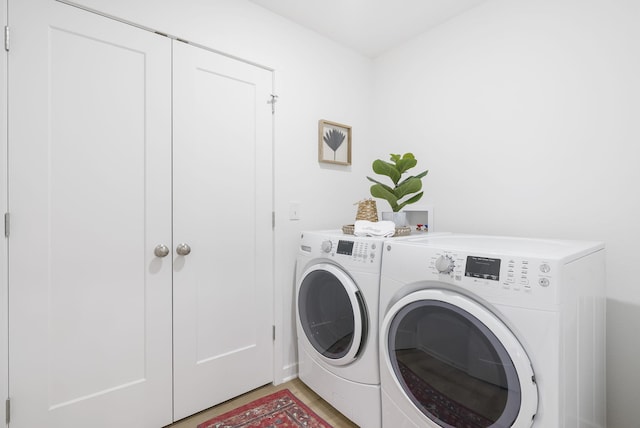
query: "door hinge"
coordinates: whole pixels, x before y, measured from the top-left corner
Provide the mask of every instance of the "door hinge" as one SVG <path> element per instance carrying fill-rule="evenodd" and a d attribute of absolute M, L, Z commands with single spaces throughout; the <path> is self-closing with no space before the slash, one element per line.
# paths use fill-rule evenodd
<path fill-rule="evenodd" d="M 10 398 L 7 398 L 5 404 L 5 415 L 6 424 L 8 425 L 10 422 Z"/>
<path fill-rule="evenodd" d="M 9 26 L 5 26 L 4 29 L 4 39 L 5 37 L 4 43 L 5 51 L 7 51 L 8 53 L 10 46 L 10 33 Z"/>
<path fill-rule="evenodd" d="M 8 212 L 4 214 L 4 225 L 5 231 L 4 233 L 6 238 L 8 238 L 10 234 L 10 215 Z"/>
<path fill-rule="evenodd" d="M 274 342 L 276 339 L 276 330 L 275 325 L 272 325 L 272 338 Z"/>
<path fill-rule="evenodd" d="M 278 100 L 278 96 L 274 94 L 270 94 L 270 99 L 266 102 L 269 104 L 271 104 L 272 110 L 272 114 L 275 114 L 275 105 Z"/>

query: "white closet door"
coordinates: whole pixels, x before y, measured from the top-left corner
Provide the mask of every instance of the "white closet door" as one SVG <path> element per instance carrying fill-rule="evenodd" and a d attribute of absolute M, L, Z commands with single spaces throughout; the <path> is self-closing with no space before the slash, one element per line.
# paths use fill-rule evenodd
<path fill-rule="evenodd" d="M 184 256 L 176 255 L 174 259 L 174 416 L 179 419 L 273 380 L 273 345 L 272 336 L 273 314 L 272 233 L 272 114 L 268 102 L 272 85 L 271 72 L 212 52 L 179 42 L 174 42 L 174 143 L 173 147 L 174 173 L 174 245 L 187 244 L 192 252 Z"/>
<path fill-rule="evenodd" d="M 171 300 L 171 257 L 154 257 L 154 247 L 160 243 L 171 247 L 171 45 L 168 39 L 50 0 L 12 1 L 10 11 L 12 38 L 9 64 L 9 207 L 11 214 L 9 289 L 11 428 L 87 428 L 156 428 L 172 421 Z"/>

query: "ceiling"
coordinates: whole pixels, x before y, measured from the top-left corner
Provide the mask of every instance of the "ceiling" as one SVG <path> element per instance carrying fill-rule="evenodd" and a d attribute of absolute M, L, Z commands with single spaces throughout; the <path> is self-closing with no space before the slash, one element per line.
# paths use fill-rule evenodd
<path fill-rule="evenodd" d="M 303 0 L 248 0 L 273 12 L 372 58 L 418 35 L 487 0 L 325 0 L 321 1 Z"/>

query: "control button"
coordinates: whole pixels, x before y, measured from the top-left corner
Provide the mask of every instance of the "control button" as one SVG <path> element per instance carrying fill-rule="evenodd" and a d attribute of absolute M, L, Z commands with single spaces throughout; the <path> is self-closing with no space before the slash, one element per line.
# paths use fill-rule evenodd
<path fill-rule="evenodd" d="M 540 271 L 544 273 L 548 273 L 551 269 L 551 268 L 548 264 L 544 263 L 540 265 Z"/>
<path fill-rule="evenodd" d="M 323 241 L 321 245 L 321 250 L 326 253 L 328 253 L 331 251 L 332 247 L 332 242 L 329 240 L 325 240 L 327 241 Z"/>
<path fill-rule="evenodd" d="M 371 244 L 371 249 L 374 250 L 376 249 L 376 244 L 374 243 Z"/>
<path fill-rule="evenodd" d="M 550 283 L 549 279 L 545 278 L 540 278 L 538 282 L 540 286 L 544 287 L 548 287 L 550 284 Z"/>
<path fill-rule="evenodd" d="M 442 256 L 442 255 L 435 261 L 435 266 L 438 271 L 439 272 L 444 274 L 452 272 L 452 271 L 455 266 L 453 259 L 449 256 Z"/>

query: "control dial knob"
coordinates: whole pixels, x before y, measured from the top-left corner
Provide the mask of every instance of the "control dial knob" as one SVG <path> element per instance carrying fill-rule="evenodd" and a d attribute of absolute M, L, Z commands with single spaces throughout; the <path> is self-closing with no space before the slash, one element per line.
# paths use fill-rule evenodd
<path fill-rule="evenodd" d="M 321 250 L 326 253 L 328 253 L 331 251 L 332 247 L 332 243 L 330 240 L 326 240 L 322 242 L 321 246 Z"/>
<path fill-rule="evenodd" d="M 438 257 L 435 263 L 435 266 L 438 272 L 445 274 L 452 272 L 455 265 L 454 260 L 450 256 L 446 255 L 442 255 Z"/>

